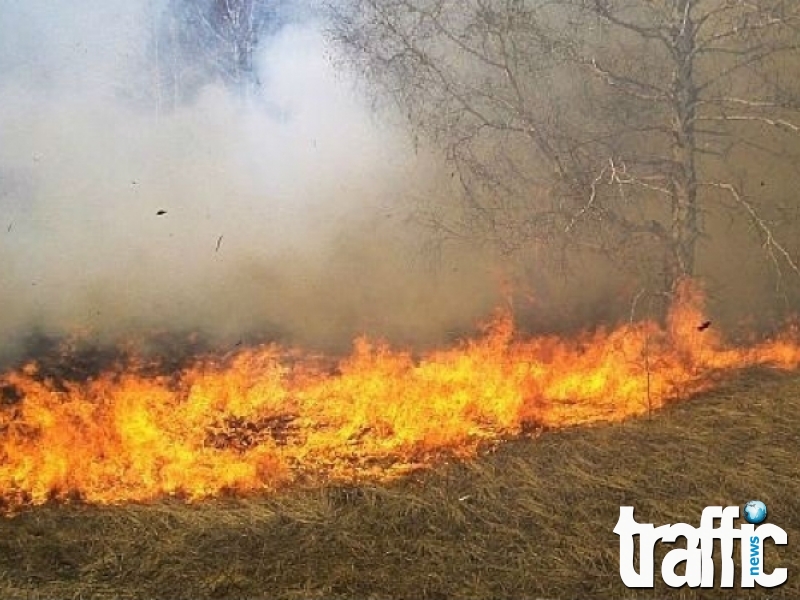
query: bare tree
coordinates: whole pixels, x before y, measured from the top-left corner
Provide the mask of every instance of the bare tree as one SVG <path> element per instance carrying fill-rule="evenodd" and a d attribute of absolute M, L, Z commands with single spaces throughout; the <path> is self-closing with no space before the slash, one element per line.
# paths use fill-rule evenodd
<path fill-rule="evenodd" d="M 163 12 L 157 14 L 154 24 L 150 57 L 154 72 L 151 88 L 158 106 L 174 107 L 193 96 L 209 82 L 219 81 L 243 94 L 253 91 L 260 84 L 254 60 L 258 49 L 264 37 L 276 30 L 280 25 L 282 2 L 278 0 L 169 0 Z"/>
<path fill-rule="evenodd" d="M 443 147 L 463 190 L 463 209 L 455 220 L 434 209 L 428 212 L 428 222 L 442 233 L 489 240 L 509 252 L 535 243 L 568 252 L 587 250 L 638 265 L 645 254 L 658 257 L 659 271 L 655 285 L 668 292 L 682 276 L 695 274 L 698 242 L 706 232 L 705 217 L 716 210 L 747 220 L 779 277 L 788 270 L 800 274 L 797 261 L 779 236 L 782 221 L 798 204 L 797 198 L 765 191 L 762 180 L 778 171 L 797 178 L 800 146 L 800 2 L 790 0 L 345 0 L 332 4 L 332 33 L 347 59 L 402 107 L 415 131 Z"/>
<path fill-rule="evenodd" d="M 263 33 L 274 19 L 273 7 L 263 1 L 255 0 L 213 0 L 209 6 L 194 6 L 198 20 L 206 32 L 205 38 L 216 51 L 211 54 L 215 69 L 227 82 L 239 86 L 256 84 L 257 80 L 254 67 L 254 54 Z"/>

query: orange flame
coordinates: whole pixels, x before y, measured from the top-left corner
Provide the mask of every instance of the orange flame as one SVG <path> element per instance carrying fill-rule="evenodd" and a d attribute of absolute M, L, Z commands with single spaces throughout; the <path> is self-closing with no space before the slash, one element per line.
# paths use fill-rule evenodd
<path fill-rule="evenodd" d="M 525 431 L 529 427 L 558 427 L 596 421 L 615 421 L 661 407 L 671 400 L 712 386 L 715 374 L 758 364 L 791 370 L 800 366 L 800 348 L 796 332 L 747 348 L 727 348 L 713 330 L 700 331 L 702 299 L 694 287 L 683 285 L 664 328 L 648 321 L 565 339 L 553 336 L 516 340 L 510 314 L 499 314 L 480 338 L 420 358 L 365 339 L 356 340 L 353 354 L 331 369 L 329 363 L 270 345 L 243 350 L 224 364 L 204 360 L 172 377 L 147 377 L 135 371 L 107 372 L 92 380 L 60 386 L 38 377 L 36 363 L 0 376 L 0 388 L 13 388 L 19 399 L 0 406 L 0 496 L 9 507 L 77 496 L 94 503 L 112 503 L 178 495 L 192 500 L 227 493 L 259 492 L 299 481 L 386 479 L 425 465 L 441 455 L 471 457 L 479 447 Z"/>

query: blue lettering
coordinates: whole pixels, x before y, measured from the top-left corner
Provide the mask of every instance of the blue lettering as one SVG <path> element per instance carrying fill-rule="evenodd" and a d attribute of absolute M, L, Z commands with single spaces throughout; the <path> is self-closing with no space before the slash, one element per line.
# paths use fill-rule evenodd
<path fill-rule="evenodd" d="M 750 571 L 750 575 L 754 577 L 760 575 L 759 561 L 759 553 L 760 549 L 759 544 L 759 536 L 751 536 L 750 539 L 750 565 L 751 563 Z"/>

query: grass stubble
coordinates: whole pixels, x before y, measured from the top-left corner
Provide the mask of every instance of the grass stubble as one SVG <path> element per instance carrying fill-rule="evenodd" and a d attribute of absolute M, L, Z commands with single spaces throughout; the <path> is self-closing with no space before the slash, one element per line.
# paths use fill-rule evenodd
<path fill-rule="evenodd" d="M 331 485 L 282 492 L 268 497 L 242 499 L 226 498 L 189 505 L 176 500 L 125 506 L 53 505 L 27 509 L 12 517 L 0 517 L 0 599 L 273 599 L 358 598 L 370 599 L 567 598 L 800 598 L 800 375 L 758 371 L 743 372 L 714 391 L 672 405 L 652 415 L 622 423 L 573 428 L 510 441 L 472 461 L 446 463 L 390 484 Z M 788 531 L 788 546 L 766 545 L 766 568 L 788 567 L 789 580 L 775 589 L 670 589 L 660 579 L 660 560 L 672 546 L 657 545 L 655 590 L 628 590 L 619 577 L 619 539 L 613 533 L 621 505 L 635 505 L 637 521 L 658 525 L 682 522 L 697 525 L 704 506 L 740 504 L 758 498 L 768 505 L 770 521 Z M 738 542 L 734 553 L 739 577 Z"/>

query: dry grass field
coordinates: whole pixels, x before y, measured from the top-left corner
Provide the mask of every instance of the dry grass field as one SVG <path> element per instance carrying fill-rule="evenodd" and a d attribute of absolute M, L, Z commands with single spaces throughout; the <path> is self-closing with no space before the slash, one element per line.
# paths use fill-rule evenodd
<path fill-rule="evenodd" d="M 7 599 L 101 599 L 376 598 L 398 599 L 537 598 L 799 598 L 800 589 L 800 375 L 753 371 L 741 374 L 715 390 L 645 417 L 617 424 L 546 432 L 533 439 L 512 440 L 470 462 L 445 464 L 392 484 L 295 489 L 271 497 L 221 500 L 188 505 L 173 499 L 152 504 L 100 507 L 76 504 L 40 506 L 0 520 L 0 597 Z M 621 505 L 635 505 L 638 522 L 698 524 L 703 506 L 741 504 L 750 499 L 763 499 L 770 511 L 769 521 L 788 531 L 788 546 L 767 546 L 767 569 L 789 567 L 789 581 L 773 590 L 669 589 L 661 582 L 658 567 L 664 548 L 656 553 L 656 590 L 627 590 L 619 577 L 618 538 L 612 533 Z"/>

